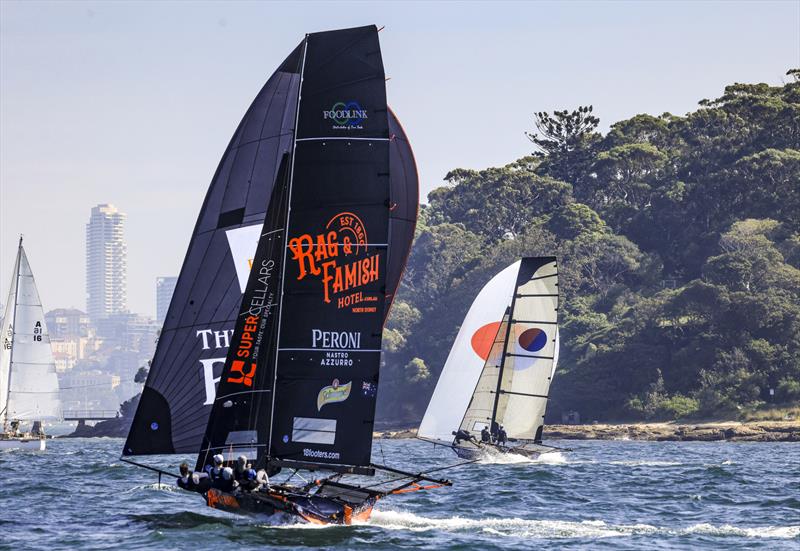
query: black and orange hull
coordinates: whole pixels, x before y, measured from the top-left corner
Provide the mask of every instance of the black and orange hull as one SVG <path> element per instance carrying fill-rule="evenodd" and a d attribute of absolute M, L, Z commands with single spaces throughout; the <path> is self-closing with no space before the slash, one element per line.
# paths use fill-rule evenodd
<path fill-rule="evenodd" d="M 290 493 L 279 491 L 264 491 L 245 493 L 231 493 L 212 488 L 205 493 L 207 505 L 212 508 L 232 513 L 270 516 L 283 514 L 308 523 L 326 525 L 330 524 L 349 525 L 355 522 L 364 522 L 370 518 L 373 508 L 380 496 L 375 495 L 369 497 L 360 503 L 346 503 L 340 500 L 317 496 L 312 494 Z"/>

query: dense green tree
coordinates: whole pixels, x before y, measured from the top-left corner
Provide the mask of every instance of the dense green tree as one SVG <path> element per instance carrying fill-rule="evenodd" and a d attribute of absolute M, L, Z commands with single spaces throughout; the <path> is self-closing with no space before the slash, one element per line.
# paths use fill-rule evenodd
<path fill-rule="evenodd" d="M 584 419 L 670 419 L 687 416 L 730 416 L 744 408 L 800 401 L 800 86 L 800 71 L 790 71 L 791 82 L 783 85 L 737 84 L 726 87 L 720 98 L 701 101 L 699 109 L 684 116 L 642 114 L 613 124 L 604 136 L 598 132 L 599 121 L 591 107 L 536 114 L 530 138 L 537 151 L 503 167 L 482 170 L 454 169 L 446 176 L 446 185 L 431 192 L 421 212 L 414 249 L 385 333 L 379 418 L 411 423 L 420 419 L 462 319 L 477 292 L 494 274 L 521 256 L 558 255 L 562 302 L 559 310 L 562 341 L 559 369 L 551 392 L 550 419 L 558 419 L 561 411 L 578 410 Z"/>

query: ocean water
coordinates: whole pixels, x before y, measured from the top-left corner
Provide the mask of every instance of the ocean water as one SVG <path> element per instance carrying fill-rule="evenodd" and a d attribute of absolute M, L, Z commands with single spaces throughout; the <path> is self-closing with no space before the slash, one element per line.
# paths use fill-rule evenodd
<path fill-rule="evenodd" d="M 528 549 L 546 547 L 574 549 L 800 549 L 800 443 L 664 443 L 628 441 L 552 442 L 573 449 L 535 461 L 481 462 L 441 472 L 453 481 L 453 487 L 389 497 L 379 502 L 369 523 L 352 526 L 273 525 L 269 520 L 222 513 L 206 508 L 200 495 L 181 492 L 166 477 L 159 487 L 155 474 L 123 463 L 118 460 L 121 439 L 58 439 L 48 442 L 47 453 L 0 451 L 0 549 L 216 549 L 295 549 L 318 548 L 368 549 Z M 451 451 L 415 440 L 384 440 L 375 442 L 373 459 L 406 469 L 432 468 L 461 462 Z M 179 461 L 195 458 L 170 456 L 140 459 L 174 472 Z"/>

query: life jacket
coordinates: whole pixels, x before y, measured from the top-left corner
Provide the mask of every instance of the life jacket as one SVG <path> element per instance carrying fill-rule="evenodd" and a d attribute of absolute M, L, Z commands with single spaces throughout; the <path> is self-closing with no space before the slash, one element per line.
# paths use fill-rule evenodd
<path fill-rule="evenodd" d="M 187 476 L 183 477 L 179 477 L 177 480 L 177 485 L 181 488 L 185 490 L 193 491 L 197 488 L 193 480 L 192 473 Z"/>
<path fill-rule="evenodd" d="M 214 481 L 222 479 L 224 466 L 218 468 L 211 465 L 206 465 L 205 470 L 211 480 Z"/>

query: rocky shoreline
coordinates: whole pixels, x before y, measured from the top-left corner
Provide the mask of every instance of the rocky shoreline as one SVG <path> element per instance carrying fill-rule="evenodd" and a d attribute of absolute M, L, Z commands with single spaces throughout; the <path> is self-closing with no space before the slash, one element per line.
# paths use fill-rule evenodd
<path fill-rule="evenodd" d="M 589 425 L 549 425 L 545 427 L 544 439 L 589 440 L 630 440 L 653 441 L 716 441 L 785 442 L 800 442 L 800 421 L 765 421 L 761 422 L 717 422 L 690 424 L 680 423 L 593 424 Z M 390 430 L 373 433 L 375 438 L 399 439 L 416 437 L 416 428 Z"/>

